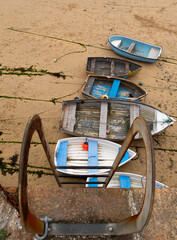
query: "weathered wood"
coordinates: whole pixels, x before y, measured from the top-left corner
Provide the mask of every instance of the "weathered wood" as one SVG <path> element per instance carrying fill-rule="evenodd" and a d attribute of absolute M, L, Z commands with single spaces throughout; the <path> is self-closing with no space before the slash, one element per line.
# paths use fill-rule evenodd
<path fill-rule="evenodd" d="M 86 136 L 99 137 L 99 131 L 101 132 L 102 125 L 100 127 L 101 105 L 102 101 L 107 103 L 107 117 L 106 132 L 106 136 L 100 138 L 106 138 L 110 140 L 117 141 L 122 141 L 125 137 L 128 131 L 129 130 L 134 119 L 139 116 L 145 118 L 150 128 L 152 135 L 154 135 L 159 132 L 164 130 L 166 126 L 163 129 L 164 116 L 172 122 L 169 125 L 173 124 L 173 119 L 169 116 L 155 108 L 145 104 L 135 102 L 114 100 L 110 99 L 106 100 L 97 99 L 91 100 L 82 99 L 80 100 L 66 101 L 64 105 L 70 104 L 77 103 L 77 107 L 75 119 L 76 123 L 75 123 L 73 131 L 68 131 L 63 125 L 64 117 L 64 113 L 60 125 L 60 129 L 64 132 L 70 133 L 77 136 L 81 135 Z M 161 126 L 160 130 L 156 131 L 154 127 L 154 122 L 158 121 L 160 126 Z M 155 112 L 158 111 L 161 118 L 157 118 L 161 120 L 157 120 Z M 135 139 L 139 139 L 142 137 L 137 134 Z M 100 133 L 100 136 L 103 136 L 102 133 Z"/>
<path fill-rule="evenodd" d="M 131 52 L 135 46 L 137 44 L 134 42 L 132 42 L 127 51 L 127 52 L 131 53 Z"/>
<path fill-rule="evenodd" d="M 130 126 L 131 126 L 133 122 L 136 117 L 139 117 L 139 106 L 134 104 L 131 104 L 130 107 Z"/>
<path fill-rule="evenodd" d="M 115 76 L 114 75 L 115 63 L 115 60 L 113 58 L 111 61 L 111 75 Z"/>
<path fill-rule="evenodd" d="M 126 73 L 129 73 L 129 62 L 126 62 L 125 65 L 125 69 Z"/>
<path fill-rule="evenodd" d="M 91 62 L 91 72 L 94 72 L 96 60 L 94 57 Z"/>
<path fill-rule="evenodd" d="M 89 80 L 86 85 L 84 89 L 87 94 L 90 94 L 93 87 L 93 85 L 95 81 L 95 76 L 94 78 L 93 76 L 89 78 Z"/>
<path fill-rule="evenodd" d="M 97 137 L 99 136 L 99 129 L 98 131 L 95 129 L 89 129 L 91 128 L 87 129 L 86 128 L 84 129 L 78 128 L 73 132 L 76 134 L 84 136 Z"/>
<path fill-rule="evenodd" d="M 76 118 L 86 118 L 90 119 L 88 118 L 92 119 L 93 117 L 93 119 L 98 118 L 99 120 L 100 112 L 101 111 L 77 111 L 76 116 Z"/>
<path fill-rule="evenodd" d="M 141 70 L 142 67 L 139 65 L 129 61 L 115 58 L 111 58 L 105 57 L 107 58 L 101 57 L 89 57 L 87 61 L 86 70 L 87 73 L 96 75 L 109 76 L 115 76 L 120 77 L 129 76 L 133 75 Z M 131 71 L 130 73 L 128 68 L 127 70 L 125 66 L 127 64 L 127 68 L 131 64 Z"/>
<path fill-rule="evenodd" d="M 100 119 L 99 135 L 99 137 L 104 138 L 106 137 L 106 133 L 107 121 L 107 114 L 108 106 L 107 102 L 102 102 L 101 104 Z"/>
<path fill-rule="evenodd" d="M 63 124 L 63 128 L 64 128 L 68 131 L 73 131 L 74 129 L 75 121 L 76 107 L 76 103 L 71 103 L 73 104 L 65 105 L 64 108 L 64 113 Z"/>
<path fill-rule="evenodd" d="M 134 104 L 130 105 L 130 128 L 133 122 L 136 117 L 139 117 L 140 113 L 139 115 L 139 106 Z M 135 137 L 135 138 L 139 138 L 139 132 Z"/>

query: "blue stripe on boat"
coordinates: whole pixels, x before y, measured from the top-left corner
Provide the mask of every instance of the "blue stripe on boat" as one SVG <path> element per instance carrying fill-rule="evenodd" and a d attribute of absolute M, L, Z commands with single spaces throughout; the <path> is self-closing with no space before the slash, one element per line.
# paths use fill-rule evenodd
<path fill-rule="evenodd" d="M 128 176 L 119 176 L 120 184 L 120 188 L 131 188 L 131 186 L 130 177 Z"/>
<path fill-rule="evenodd" d="M 122 159 L 120 163 L 121 164 L 128 160 L 129 158 L 129 152 L 127 151 Z M 120 152 L 120 147 L 119 150 Z"/>
<path fill-rule="evenodd" d="M 98 143 L 97 141 L 89 140 L 88 143 L 88 166 L 98 166 Z M 93 174 L 91 173 L 95 173 L 99 170 L 97 169 L 88 169 L 88 173 Z M 98 187 L 98 184 L 88 184 L 88 187 Z M 92 178 L 88 181 L 91 182 L 97 182 L 97 178 L 95 177 L 96 178 Z"/>
<path fill-rule="evenodd" d="M 68 145 L 68 141 L 64 141 L 60 143 L 58 150 L 57 162 L 57 166 L 66 166 L 67 164 L 67 157 Z M 65 172 L 66 172 L 66 169 L 60 169 Z"/>
<path fill-rule="evenodd" d="M 116 97 L 119 87 L 120 83 L 120 80 L 116 80 L 116 78 L 113 83 L 110 91 L 108 96 L 111 98 L 114 97 Z"/>

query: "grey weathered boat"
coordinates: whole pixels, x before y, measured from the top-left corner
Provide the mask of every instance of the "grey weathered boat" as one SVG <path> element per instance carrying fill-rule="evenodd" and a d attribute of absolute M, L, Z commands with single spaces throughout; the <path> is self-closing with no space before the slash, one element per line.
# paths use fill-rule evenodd
<path fill-rule="evenodd" d="M 143 89 L 131 81 L 115 77 L 102 76 L 98 75 L 92 76 L 94 75 L 89 75 L 87 78 L 82 90 L 82 94 L 90 98 L 95 98 L 93 99 L 102 98 L 111 98 L 123 100 L 132 100 L 130 101 L 138 100 L 146 96 L 147 94 Z"/>
<path fill-rule="evenodd" d="M 142 103 L 122 100 L 102 99 L 76 99 L 74 100 L 64 101 L 62 108 L 62 116 L 59 129 L 64 132 L 76 136 L 84 136 L 102 138 L 111 140 L 116 141 L 120 141 L 124 140 L 129 129 L 134 119 L 139 116 L 145 118 L 150 128 L 152 135 L 156 134 L 162 131 L 175 122 L 175 120 L 171 117 L 159 110 L 151 106 Z M 139 139 L 142 137 L 137 134 L 135 138 Z"/>
<path fill-rule="evenodd" d="M 142 68 L 143 67 L 135 63 L 125 60 L 116 58 L 102 57 L 89 57 L 87 61 L 86 69 L 86 73 L 88 74 L 97 75 L 110 76 L 125 77 L 129 77 L 139 72 Z"/>

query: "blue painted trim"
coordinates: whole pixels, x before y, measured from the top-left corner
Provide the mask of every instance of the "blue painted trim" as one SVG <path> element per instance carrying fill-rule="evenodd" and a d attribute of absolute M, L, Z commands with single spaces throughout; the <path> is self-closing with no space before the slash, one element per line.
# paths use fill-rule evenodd
<path fill-rule="evenodd" d="M 90 177 L 89 182 L 98 182 L 97 178 L 95 177 L 96 178 L 91 178 Z M 98 187 L 98 184 L 94 183 L 96 184 L 88 184 L 88 187 Z"/>
<path fill-rule="evenodd" d="M 57 166 L 66 166 L 67 164 L 67 157 L 68 145 L 68 141 L 63 141 L 65 142 L 61 142 L 59 146 L 57 160 Z M 65 172 L 66 172 L 66 169 L 59 169 L 61 170 Z"/>
<path fill-rule="evenodd" d="M 88 143 L 88 166 L 98 166 L 98 143 L 97 141 L 89 140 Z M 95 173 L 99 170 L 97 169 L 88 169 L 88 173 Z M 98 187 L 98 184 L 88 184 L 88 187 Z M 88 181 L 92 182 L 96 182 L 97 180 L 97 178 L 92 178 Z"/>
<path fill-rule="evenodd" d="M 120 184 L 120 188 L 131 188 L 131 186 L 130 177 L 128 176 L 119 176 Z"/>
<path fill-rule="evenodd" d="M 121 164 L 128 160 L 129 158 L 129 152 L 127 151 L 122 159 L 120 163 Z M 119 150 L 120 152 L 120 148 L 119 146 Z"/>
<path fill-rule="evenodd" d="M 110 98 L 115 97 L 116 97 L 119 87 L 120 83 L 120 80 L 115 79 L 113 83 L 110 91 L 108 95 Z"/>

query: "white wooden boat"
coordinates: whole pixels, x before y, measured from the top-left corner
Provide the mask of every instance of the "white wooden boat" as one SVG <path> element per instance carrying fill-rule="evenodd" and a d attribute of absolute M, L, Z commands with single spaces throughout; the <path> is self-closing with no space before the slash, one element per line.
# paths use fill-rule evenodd
<path fill-rule="evenodd" d="M 120 149 L 121 145 L 107 140 L 93 138 L 77 137 L 73 137 L 71 138 L 65 138 L 58 141 L 55 150 L 54 159 L 54 163 L 58 171 L 64 173 L 74 175 L 80 175 L 97 174 L 105 172 L 109 172 L 110 168 L 104 169 L 60 169 L 61 166 L 69 166 L 73 167 L 80 166 L 100 166 L 98 167 L 106 166 L 111 167 Z M 128 149 L 126 153 L 119 166 L 121 166 L 131 160 L 136 154 L 133 150 Z M 86 142 L 88 145 L 88 150 L 85 150 L 82 145 Z"/>
<path fill-rule="evenodd" d="M 144 176 L 132 173 L 122 172 L 115 172 L 115 173 L 112 178 L 107 187 L 108 188 L 145 188 L 146 182 L 146 177 Z M 157 181 L 155 181 L 155 187 L 160 188 L 164 187 L 169 188 L 166 185 Z M 86 184 L 86 187 L 101 187 L 104 185 L 102 184 Z M 99 178 L 95 178 L 94 177 L 94 181 L 100 182 L 104 182 L 106 178 L 100 177 Z M 93 178 L 87 178 L 87 182 L 91 182 L 93 179 Z"/>
<path fill-rule="evenodd" d="M 79 99 L 75 100 L 63 101 L 63 109 L 62 118 L 60 122 L 60 130 L 66 133 L 76 136 L 94 137 L 99 138 L 104 138 L 108 140 L 119 141 L 124 140 L 131 125 L 136 117 L 143 117 L 147 122 L 150 128 L 152 136 L 159 133 L 174 123 L 175 121 L 173 118 L 159 110 L 149 105 L 137 102 L 128 101 L 124 100 L 100 99 Z M 135 137 L 137 139 L 141 139 L 141 137 L 138 133 Z"/>

